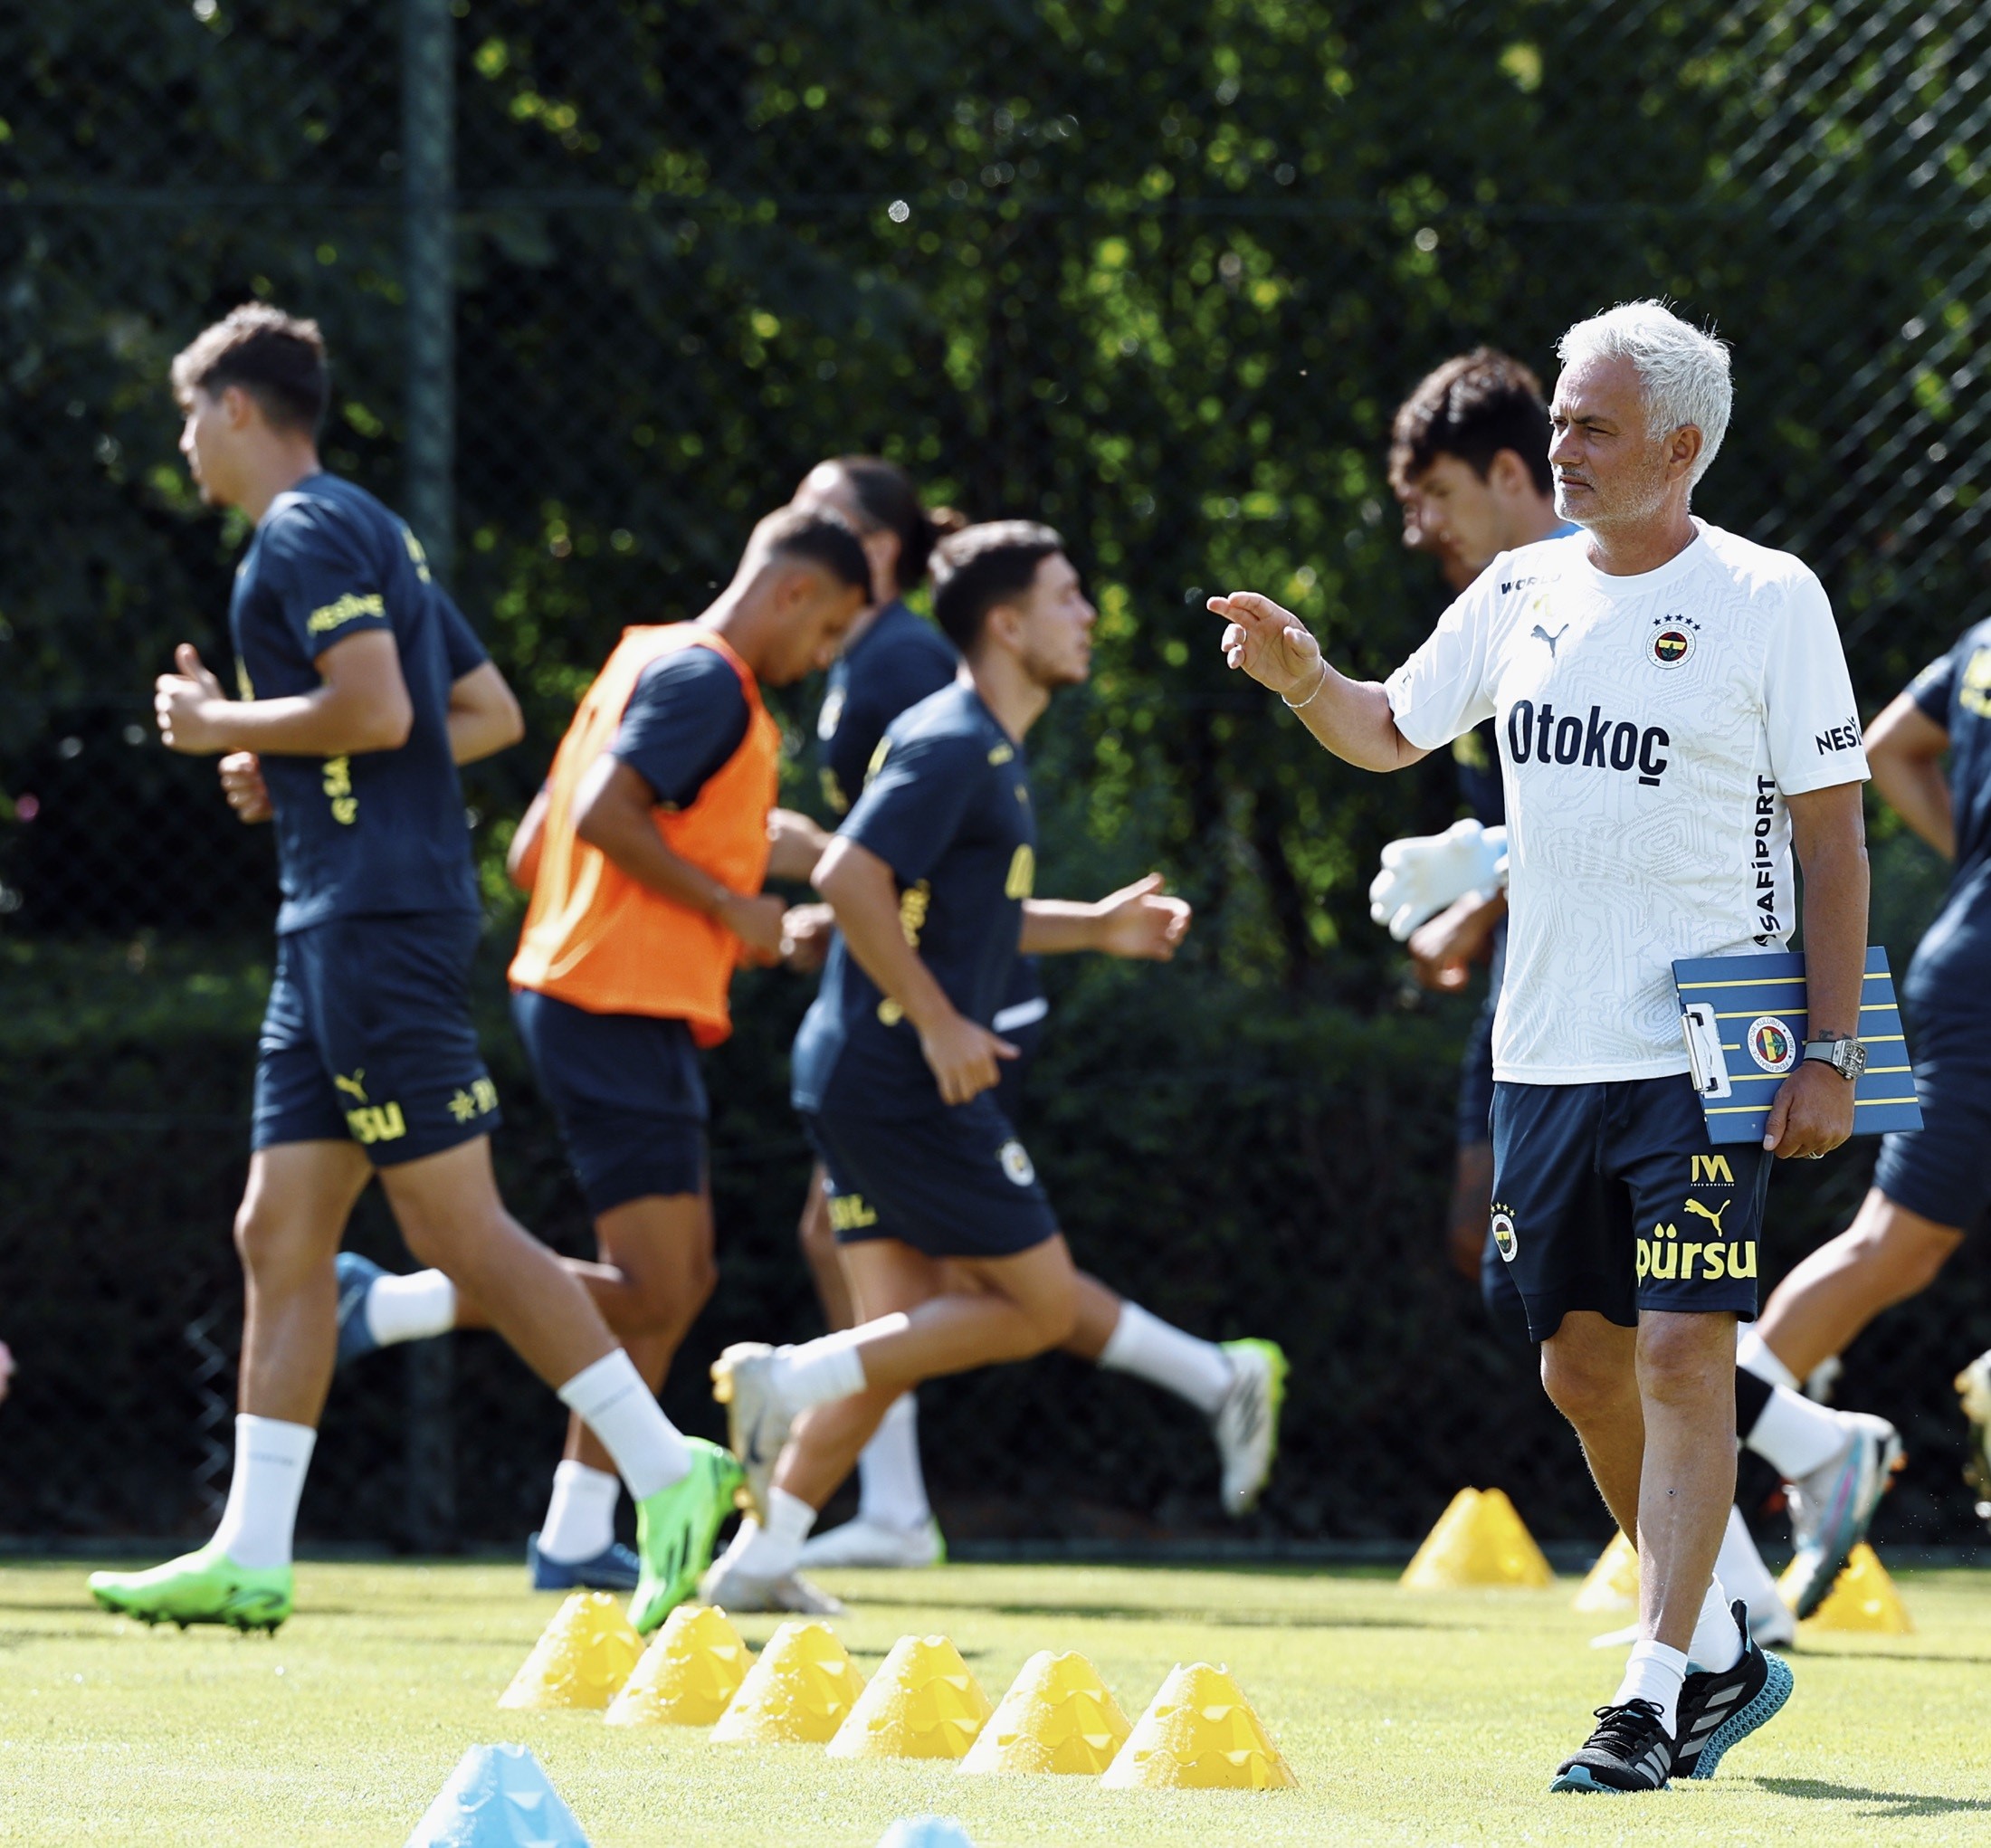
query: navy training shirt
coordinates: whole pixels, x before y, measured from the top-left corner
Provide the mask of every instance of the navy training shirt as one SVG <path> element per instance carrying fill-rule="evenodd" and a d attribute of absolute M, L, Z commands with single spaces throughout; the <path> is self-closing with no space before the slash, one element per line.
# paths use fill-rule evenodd
<path fill-rule="evenodd" d="M 713 648 L 694 644 L 657 658 L 641 671 L 609 752 L 638 773 L 649 786 L 656 803 L 681 810 L 691 805 L 709 780 L 734 756 L 746 738 L 750 715 L 747 696 L 738 671 Z"/>
<path fill-rule="evenodd" d="M 940 631 L 914 614 L 902 601 L 886 605 L 860 637 L 833 664 L 817 724 L 823 794 L 831 809 L 840 816 L 849 812 L 888 726 L 902 713 L 954 681 L 959 663 L 957 654 Z"/>
<path fill-rule="evenodd" d="M 1035 829 L 1024 757 L 971 686 L 955 683 L 922 701 L 888 727 L 882 759 L 840 832 L 888 863 L 900 888 L 901 928 L 958 1013 L 987 1027 L 1006 997 L 1022 929 L 1022 908 L 1034 883 Z M 905 1117 L 944 1108 L 915 1030 L 855 961 L 840 934 L 833 942 L 821 988 L 798 1033 L 794 1050 L 793 1101 L 805 1111 L 834 1104 L 875 1117 Z"/>
<path fill-rule="evenodd" d="M 895 599 L 834 663 L 817 723 L 822 787 L 825 802 L 840 816 L 848 814 L 854 793 L 861 791 L 887 727 L 903 712 L 955 681 L 960 657 L 942 633 Z M 1005 998 L 1005 1006 L 1045 1010 L 1036 957 L 1020 957 Z"/>
<path fill-rule="evenodd" d="M 1956 853 L 1950 883 L 1941 911 L 1920 942 L 1904 983 L 1904 991 L 1953 1010 L 1991 1011 L 1991 987 L 1984 978 L 1991 965 L 1991 619 L 1967 630 L 1950 652 L 1920 673 L 1909 689 L 1919 710 L 1948 732 Z"/>
<path fill-rule="evenodd" d="M 331 757 L 263 754 L 261 766 L 274 811 L 282 900 L 276 927 L 281 934 L 356 915 L 479 911 L 469 833 L 446 728 L 451 683 L 485 658 L 481 644 L 430 573 L 420 547 L 406 524 L 360 487 L 321 472 L 272 500 L 237 568 L 229 615 L 240 690 L 245 700 L 307 695 L 320 687 L 318 656 L 354 633 L 386 629 L 393 634 L 414 712 L 409 738 L 397 748 Z"/>

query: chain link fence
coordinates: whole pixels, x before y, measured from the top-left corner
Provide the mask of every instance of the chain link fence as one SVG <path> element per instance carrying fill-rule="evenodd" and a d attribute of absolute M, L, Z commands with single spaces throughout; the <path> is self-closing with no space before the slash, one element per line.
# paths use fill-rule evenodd
<path fill-rule="evenodd" d="M 1844 6 L 1643 0 L 1323 6 L 1282 0 L 969 0 L 943 10 L 888 0 L 247 1 L 151 7 L 70 0 L 0 17 L 0 1328 L 23 1362 L 0 1431 L 0 1531 L 37 1536 L 200 1532 L 222 1488 L 240 1288 L 229 1240 L 274 891 L 268 840 L 234 824 L 204 765 L 157 746 L 148 690 L 180 639 L 221 664 L 239 523 L 204 517 L 176 455 L 167 363 L 207 319 L 253 295 L 320 319 L 338 376 L 325 460 L 406 510 L 527 705 L 530 740 L 468 779 L 491 913 L 484 1036 L 507 1096 L 499 1160 L 514 1210 L 563 1249 L 586 1249 L 586 1219 L 503 1019 L 498 976 L 518 918 L 497 862 L 579 690 L 624 624 L 697 613 L 751 525 L 823 454 L 880 450 L 972 515 L 1034 514 L 1064 529 L 1101 605 L 1098 673 L 1034 736 L 1049 889 L 1087 891 L 1160 864 L 1199 907 L 1190 956 L 1168 972 L 1056 969 L 1056 1013 L 1025 1129 L 1087 1264 L 1194 1329 L 1278 1336 L 1297 1361 L 1281 1480 L 1246 1536 L 1261 1541 L 1414 1538 L 1462 1481 L 1500 1481 L 1545 1535 L 1594 1535 L 1602 1517 L 1525 1355 L 1500 1349 L 1440 1255 L 1453 1060 L 1470 1005 L 1413 1001 L 1362 897 L 1381 842 L 1450 818 L 1446 778 L 1333 776 L 1256 695 L 1212 672 L 1205 586 L 1259 584 L 1294 604 L 1357 671 L 1386 670 L 1432 619 L 1436 586 L 1398 548 L 1382 456 L 1396 401 L 1439 357 L 1488 339 L 1549 371 L 1557 332 L 1597 305 L 1661 292 L 1716 320 L 1737 346 L 1738 414 L 1703 497 L 1711 518 L 1808 558 L 1832 591 L 1869 711 L 1991 605 L 1983 491 L 1991 20 L 1958 0 Z M 375 1360 L 338 1383 L 303 1517 L 310 1536 L 428 1548 L 511 1540 L 536 1519 L 561 1426 L 553 1402 L 487 1337 Z M 925 1413 L 936 1500 L 957 1536 L 1214 1534 L 1214 1471 L 1174 1406 L 1060 1359 L 933 1388 Z M 665 1392 L 673 1416 L 711 1431 L 703 1364 L 725 1339 L 814 1326 L 791 1233 L 806 1163 L 782 1093 L 798 988 L 757 976 L 710 1077 L 725 1281 Z M 1881 1528 L 1898 1540 L 1971 1538 L 1948 1373 L 1991 1338 L 1991 1282 L 1967 1251 L 1938 1296 L 1893 1313 L 1852 1350 L 1843 1396 L 1904 1422 L 1915 1460 Z M 1772 1271 L 1851 1215 L 1871 1149 L 1777 1181 Z M 1876 814 L 1876 916 L 1900 965 L 1941 891 L 1940 868 Z M 354 1243 L 400 1266 L 393 1231 L 367 1202 Z M 805 802 L 809 691 L 784 707 Z"/>

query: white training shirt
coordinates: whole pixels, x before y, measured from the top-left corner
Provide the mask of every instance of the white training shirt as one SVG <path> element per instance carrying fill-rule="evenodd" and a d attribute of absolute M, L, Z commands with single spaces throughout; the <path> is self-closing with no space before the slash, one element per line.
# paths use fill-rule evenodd
<path fill-rule="evenodd" d="M 1605 576 L 1587 563 L 1586 534 L 1548 540 L 1499 556 L 1446 612 L 1431 637 L 1385 684 L 1399 731 L 1415 747 L 1434 750 L 1489 717 L 1496 719 L 1509 830 L 1510 919 L 1504 981 L 1492 1039 L 1496 1079 L 1538 1084 L 1586 1083 L 1669 1075 L 1689 1070 L 1670 967 L 1675 959 L 1783 947 L 1796 920 L 1786 797 L 1868 776 L 1854 697 L 1828 600 L 1815 576 L 1797 559 L 1696 520 L 1697 538 L 1660 569 L 1633 576 Z"/>

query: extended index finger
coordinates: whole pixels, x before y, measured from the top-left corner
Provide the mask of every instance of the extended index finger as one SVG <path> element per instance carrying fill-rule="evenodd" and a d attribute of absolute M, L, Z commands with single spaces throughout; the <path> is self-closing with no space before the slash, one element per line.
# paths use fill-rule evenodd
<path fill-rule="evenodd" d="M 1292 619 L 1290 612 L 1261 594 L 1246 591 L 1238 591 L 1209 597 L 1206 607 L 1213 613 L 1254 630 L 1269 625 L 1285 626 Z"/>

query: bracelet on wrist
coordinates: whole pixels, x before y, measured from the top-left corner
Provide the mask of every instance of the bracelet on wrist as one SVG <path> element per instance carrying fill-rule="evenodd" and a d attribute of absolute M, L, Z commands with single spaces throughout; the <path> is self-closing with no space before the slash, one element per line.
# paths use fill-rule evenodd
<path fill-rule="evenodd" d="M 1326 684 L 1329 670 L 1324 659 L 1320 664 L 1320 673 L 1315 684 L 1304 700 L 1296 702 L 1285 695 L 1281 695 L 1282 702 L 1291 710 L 1297 711 L 1310 704 Z"/>

